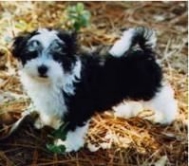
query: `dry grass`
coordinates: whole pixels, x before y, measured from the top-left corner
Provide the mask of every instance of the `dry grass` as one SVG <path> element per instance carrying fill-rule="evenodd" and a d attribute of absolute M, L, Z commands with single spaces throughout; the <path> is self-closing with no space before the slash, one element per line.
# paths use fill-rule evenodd
<path fill-rule="evenodd" d="M 134 26 L 141 25 L 150 26 L 157 30 L 159 59 L 164 70 L 165 79 L 169 80 L 175 90 L 175 95 L 178 101 L 179 107 L 179 115 L 174 123 L 169 126 L 165 126 L 155 125 L 138 117 L 126 120 L 116 118 L 110 113 L 98 114 L 92 119 L 90 130 L 87 137 L 87 144 L 94 144 L 101 147 L 97 152 L 92 153 L 85 147 L 77 153 L 58 155 L 49 153 L 44 145 L 49 141 L 48 135 L 49 129 L 35 131 L 30 121 L 23 126 L 10 138 L 0 142 L 0 166 L 57 166 L 61 165 L 68 166 L 136 166 L 186 166 L 188 157 L 188 142 L 187 138 L 188 122 L 188 113 L 187 64 L 188 42 L 187 20 L 188 16 L 187 9 L 187 2 L 86 2 L 87 9 L 91 10 L 92 16 L 91 26 L 81 31 L 80 38 L 80 42 L 85 46 L 92 49 L 102 45 L 109 46 L 119 35 L 121 29 Z M 54 2 L 1 2 L 0 6 L 0 74 L 0 134 L 1 136 L 7 132 L 8 128 L 14 121 L 20 117 L 20 113 L 28 107 L 30 101 L 24 93 L 18 78 L 16 61 L 11 56 L 10 50 L 11 40 L 17 33 L 26 30 L 31 30 L 39 26 L 60 26 L 64 28 L 63 22 L 64 18 L 63 12 L 67 5 L 75 3 Z"/>

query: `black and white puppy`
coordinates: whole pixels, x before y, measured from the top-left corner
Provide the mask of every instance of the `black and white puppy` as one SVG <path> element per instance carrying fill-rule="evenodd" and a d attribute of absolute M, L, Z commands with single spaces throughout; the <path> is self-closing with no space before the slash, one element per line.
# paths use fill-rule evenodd
<path fill-rule="evenodd" d="M 95 112 L 101 112 L 110 109 L 125 100 L 126 102 L 118 107 L 114 107 L 116 115 L 128 118 L 137 114 L 140 109 L 135 103 L 139 103 L 145 108 L 149 108 L 155 110 L 155 116 L 154 121 L 164 124 L 169 124 L 175 119 L 177 111 L 177 104 L 174 98 L 173 91 L 170 86 L 162 82 L 162 72 L 160 67 L 156 62 L 154 49 L 156 42 L 155 32 L 146 28 L 138 27 L 140 28 L 132 28 L 124 32 L 122 37 L 117 41 L 105 56 L 92 55 L 77 55 L 77 43 L 75 35 L 64 31 L 47 29 L 41 29 L 16 37 L 14 41 L 12 53 L 21 63 L 20 75 L 21 81 L 25 89 L 32 100 L 39 114 L 39 118 L 34 125 L 38 128 L 42 128 L 45 125 L 53 127 L 55 129 L 59 128 L 63 122 L 68 124 L 66 128 L 67 132 L 66 141 L 56 140 L 57 145 L 65 145 L 67 152 L 76 151 L 84 145 L 84 138 L 88 128 L 89 121 Z"/>

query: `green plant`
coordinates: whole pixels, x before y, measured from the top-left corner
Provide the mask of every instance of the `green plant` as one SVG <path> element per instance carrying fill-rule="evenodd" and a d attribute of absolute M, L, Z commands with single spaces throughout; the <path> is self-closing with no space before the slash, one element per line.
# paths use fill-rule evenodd
<path fill-rule="evenodd" d="M 51 135 L 49 136 L 51 137 L 55 140 L 60 139 L 63 141 L 66 139 L 66 135 L 67 133 L 65 129 L 68 123 L 64 124 L 59 127 L 59 129 L 53 131 Z M 46 146 L 49 151 L 53 153 L 60 154 L 64 153 L 66 149 L 67 148 L 63 145 L 56 146 L 58 145 L 55 144 L 47 144 Z"/>
<path fill-rule="evenodd" d="M 89 11 L 87 9 L 86 11 L 83 3 L 77 3 L 77 5 L 68 7 L 66 11 L 67 15 L 67 17 L 68 21 L 72 24 L 70 25 L 76 30 L 74 31 L 78 31 L 83 27 L 85 27 L 89 25 L 91 15 Z"/>
<path fill-rule="evenodd" d="M 59 154 L 63 154 L 64 153 L 66 149 L 64 145 L 56 146 L 58 145 L 51 144 L 47 144 L 46 146 L 49 151 L 53 153 Z"/>

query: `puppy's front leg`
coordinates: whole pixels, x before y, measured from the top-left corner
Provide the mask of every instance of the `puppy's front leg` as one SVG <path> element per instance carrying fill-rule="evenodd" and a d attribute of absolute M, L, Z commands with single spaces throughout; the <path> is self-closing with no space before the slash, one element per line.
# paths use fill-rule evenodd
<path fill-rule="evenodd" d="M 64 141 L 60 139 L 55 140 L 54 144 L 58 146 L 62 145 L 65 146 L 65 152 L 68 152 L 77 151 L 84 146 L 85 142 L 85 137 L 89 126 L 89 122 L 86 122 L 85 125 L 82 126 L 78 126 L 74 129 L 76 130 L 70 130 L 67 132 L 66 139 Z"/>
<path fill-rule="evenodd" d="M 61 126 L 63 122 L 61 118 L 56 116 L 50 116 L 46 114 L 41 114 L 43 113 L 39 114 L 38 120 L 37 118 L 34 124 L 34 125 L 36 129 L 40 129 L 44 127 L 44 126 L 48 126 L 51 127 L 56 130 Z"/>

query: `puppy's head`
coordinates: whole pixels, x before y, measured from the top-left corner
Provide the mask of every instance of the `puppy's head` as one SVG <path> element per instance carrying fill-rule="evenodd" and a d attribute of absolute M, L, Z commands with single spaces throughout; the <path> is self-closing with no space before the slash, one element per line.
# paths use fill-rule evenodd
<path fill-rule="evenodd" d="M 76 61 L 75 52 L 76 54 L 76 35 L 72 33 L 67 33 L 63 31 L 46 29 L 38 29 L 38 30 L 28 33 L 19 36 L 15 38 L 12 51 L 13 56 L 17 58 L 21 63 L 21 70 L 29 76 L 34 79 L 41 80 L 56 80 L 62 78 L 64 74 L 71 71 Z"/>

